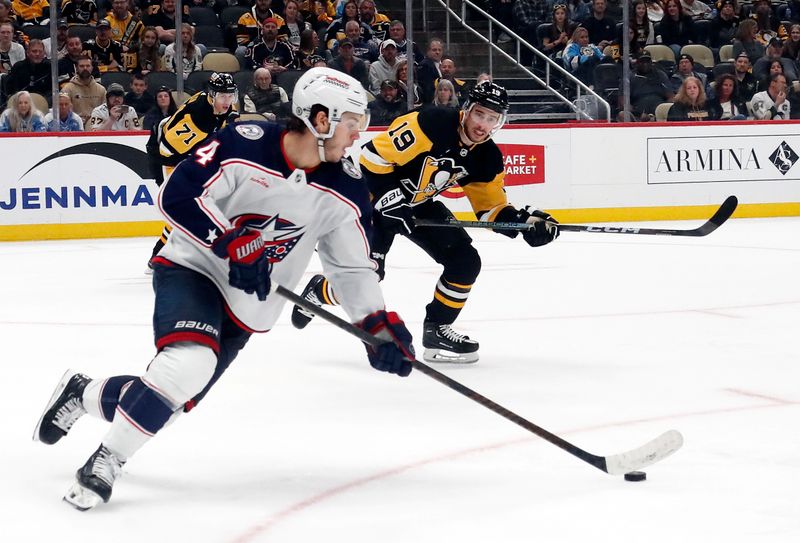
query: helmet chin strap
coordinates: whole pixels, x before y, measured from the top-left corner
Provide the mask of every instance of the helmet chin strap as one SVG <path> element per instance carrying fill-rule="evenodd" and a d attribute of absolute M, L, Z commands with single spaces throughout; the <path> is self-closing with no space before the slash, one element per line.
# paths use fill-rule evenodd
<path fill-rule="evenodd" d="M 317 146 L 319 157 L 322 162 L 327 162 L 325 155 L 325 151 L 324 147 L 325 139 L 321 138 L 322 137 L 317 136 Z"/>

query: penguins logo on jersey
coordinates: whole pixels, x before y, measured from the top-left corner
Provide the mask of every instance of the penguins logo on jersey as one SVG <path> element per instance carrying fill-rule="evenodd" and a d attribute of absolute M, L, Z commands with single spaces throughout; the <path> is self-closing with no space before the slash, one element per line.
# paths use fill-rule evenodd
<path fill-rule="evenodd" d="M 289 254 L 303 236 L 303 227 L 296 225 L 290 221 L 280 218 L 279 215 L 272 216 L 256 214 L 248 214 L 235 217 L 231 222 L 237 227 L 246 227 L 260 231 L 265 244 L 265 252 L 270 263 L 280 262 Z"/>
<path fill-rule="evenodd" d="M 458 180 L 466 176 L 467 172 L 465 168 L 461 166 L 457 166 L 452 158 L 435 158 L 427 156 L 421 169 L 419 179 L 416 186 L 408 179 L 402 180 L 406 187 L 413 195 L 410 201 L 411 205 L 418 204 L 439 194 L 458 182 Z"/>
<path fill-rule="evenodd" d="M 253 140 L 257 140 L 263 136 L 264 132 L 262 128 L 256 125 L 248 124 L 237 124 L 234 129 L 243 137 L 247 139 Z"/>

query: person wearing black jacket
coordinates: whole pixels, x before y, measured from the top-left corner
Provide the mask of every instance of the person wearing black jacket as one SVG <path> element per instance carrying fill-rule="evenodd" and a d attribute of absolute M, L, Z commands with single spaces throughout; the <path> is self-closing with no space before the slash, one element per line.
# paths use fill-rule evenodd
<path fill-rule="evenodd" d="M 656 30 L 657 38 L 659 42 L 672 48 L 675 53 L 676 57 L 680 54 L 680 49 L 685 45 L 697 42 L 695 25 L 692 19 L 689 15 L 684 15 L 681 4 L 679 0 L 667 0 L 665 4 L 665 16 L 657 26 Z"/>
<path fill-rule="evenodd" d="M 714 86 L 715 92 L 715 96 L 707 102 L 707 106 L 710 120 L 744 120 L 747 116 L 747 111 L 745 103 L 736 93 L 737 81 L 733 75 L 729 74 L 722 74 L 716 80 Z"/>
<path fill-rule="evenodd" d="M 26 59 L 18 62 L 13 65 L 8 75 L 7 87 L 9 96 L 23 90 L 33 93 L 38 93 L 49 99 L 52 87 L 50 69 L 50 60 L 46 59 L 44 46 L 41 40 L 35 39 L 29 42 Z"/>
<path fill-rule="evenodd" d="M 739 22 L 739 18 L 736 14 L 734 0 L 722 0 L 719 6 L 719 11 L 717 15 L 711 22 L 709 36 L 710 47 L 718 49 L 727 44 L 732 44 Z"/>

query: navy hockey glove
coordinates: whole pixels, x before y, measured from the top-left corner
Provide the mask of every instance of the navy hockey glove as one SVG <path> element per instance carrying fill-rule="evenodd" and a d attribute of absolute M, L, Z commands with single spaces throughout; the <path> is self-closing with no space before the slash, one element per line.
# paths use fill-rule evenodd
<path fill-rule="evenodd" d="M 412 336 L 397 313 L 381 310 L 367 316 L 357 325 L 377 338 L 386 342 L 377 347 L 365 344 L 370 364 L 374 368 L 380 371 L 384 371 L 404 377 L 409 375 L 412 369 L 412 361 L 414 357 L 414 351 L 412 343 Z"/>
<path fill-rule="evenodd" d="M 258 231 L 240 227 L 226 232 L 212 243 L 212 250 L 219 258 L 229 258 L 229 282 L 231 286 L 243 290 L 248 294 L 256 294 L 259 300 L 265 301 L 269 292 L 271 285 L 270 275 L 271 267 L 266 255 L 264 241 Z"/>
<path fill-rule="evenodd" d="M 548 244 L 558 237 L 559 233 L 558 226 L 558 222 L 549 214 L 543 211 L 527 206 L 526 205 L 524 209 L 518 210 L 514 222 L 521 222 L 533 225 L 533 228 L 522 232 L 523 238 L 530 246 L 536 247 Z"/>
<path fill-rule="evenodd" d="M 376 212 L 374 219 L 377 225 L 381 228 L 391 232 L 399 233 L 409 235 L 414 229 L 414 220 L 412 208 L 408 204 L 404 195 L 400 189 L 396 188 L 387 192 L 376 201 L 374 205 Z"/>

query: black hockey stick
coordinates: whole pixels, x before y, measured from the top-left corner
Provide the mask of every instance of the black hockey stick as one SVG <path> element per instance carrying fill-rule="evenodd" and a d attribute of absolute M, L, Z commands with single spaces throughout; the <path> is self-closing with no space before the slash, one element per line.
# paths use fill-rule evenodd
<path fill-rule="evenodd" d="M 557 446 L 583 461 L 611 475 L 619 475 L 640 469 L 664 459 L 679 449 L 683 443 L 682 435 L 677 430 L 670 430 L 636 449 L 610 456 L 600 456 L 589 453 L 527 420 L 471 389 L 417 360 L 412 360 L 413 368 L 527 430 Z M 383 343 L 380 339 L 303 298 L 295 293 L 273 282 L 271 292 L 276 293 L 306 310 L 311 312 L 370 345 L 377 346 Z"/>
<path fill-rule="evenodd" d="M 688 230 L 610 226 L 559 224 L 559 230 L 569 232 L 608 233 L 619 234 L 655 235 L 701 237 L 710 234 L 730 218 L 739 203 L 735 196 L 729 196 L 709 220 L 699 227 Z M 415 226 L 437 226 L 469 228 L 485 228 L 497 230 L 509 230 L 524 231 L 534 227 L 530 224 L 509 222 L 471 221 L 463 221 L 452 218 L 448 218 L 443 222 L 425 219 L 415 219 Z"/>

